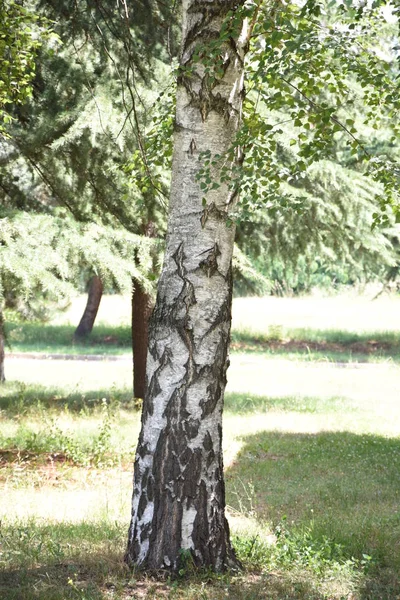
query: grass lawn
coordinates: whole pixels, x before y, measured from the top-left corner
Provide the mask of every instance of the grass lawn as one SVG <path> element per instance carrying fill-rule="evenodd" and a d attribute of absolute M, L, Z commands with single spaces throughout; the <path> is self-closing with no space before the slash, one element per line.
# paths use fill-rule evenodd
<path fill-rule="evenodd" d="M 105 361 L 74 361 L 9 359 L 6 364 L 7 383 L 0 391 L 0 600 L 117 600 L 163 598 L 184 600 L 395 600 L 400 597 L 400 367 L 389 361 L 372 364 L 338 364 L 328 361 L 270 359 L 266 352 L 237 351 L 232 355 L 224 420 L 224 451 L 228 511 L 235 547 L 245 569 L 242 573 L 221 575 L 194 572 L 189 564 L 178 579 L 156 580 L 127 570 L 122 561 L 129 520 L 133 457 L 141 416 L 131 394 L 131 365 L 129 357 Z M 240 325 L 260 337 L 274 324 L 264 324 L 251 299 L 242 303 L 244 321 L 252 312 L 260 329 L 259 334 L 245 322 Z M 369 322 L 371 332 L 384 326 Z"/>
<path fill-rule="evenodd" d="M 336 297 L 262 298 L 238 298 L 233 301 L 232 351 L 261 354 L 271 358 L 289 357 L 294 359 L 345 362 L 355 362 L 400 361 L 400 296 L 382 296 L 374 300 L 375 291 L 363 296 L 345 295 Z M 83 341 L 75 341 L 73 335 L 85 304 L 85 296 L 79 296 L 73 300 L 68 310 L 56 316 L 48 324 L 15 322 L 10 315 L 7 325 L 8 348 L 13 352 L 77 355 L 123 355 L 131 352 L 130 312 L 130 297 L 104 296 L 101 303 L 95 327 L 89 338 Z"/>

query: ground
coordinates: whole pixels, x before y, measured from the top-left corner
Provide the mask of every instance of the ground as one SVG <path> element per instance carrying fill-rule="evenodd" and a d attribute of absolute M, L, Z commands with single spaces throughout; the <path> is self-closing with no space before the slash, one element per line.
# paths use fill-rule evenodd
<path fill-rule="evenodd" d="M 128 355 L 102 361 L 8 358 L 7 365 L 8 380 L 0 398 L 0 599 L 5 600 L 95 600 L 139 598 L 309 600 L 394 600 L 400 597 L 400 526 L 398 474 L 400 470 L 400 368 L 395 360 L 380 353 L 378 362 L 372 362 L 362 346 L 360 360 L 342 348 L 349 335 L 359 335 L 365 345 L 388 334 L 395 336 L 399 299 L 344 298 L 332 298 L 236 300 L 235 332 L 238 345 L 231 356 L 224 422 L 224 452 L 228 510 L 235 546 L 246 570 L 241 574 L 220 576 L 194 573 L 189 562 L 178 580 L 161 580 L 129 572 L 121 561 L 126 541 L 132 483 L 132 461 L 141 415 L 131 393 L 131 363 Z M 336 334 L 339 358 L 302 352 L 296 354 L 274 351 L 274 344 L 284 348 L 287 332 L 299 331 L 303 322 L 308 336 L 330 345 L 327 332 Z M 333 310 L 338 320 L 323 327 Z M 299 346 L 308 342 L 297 338 Z"/>

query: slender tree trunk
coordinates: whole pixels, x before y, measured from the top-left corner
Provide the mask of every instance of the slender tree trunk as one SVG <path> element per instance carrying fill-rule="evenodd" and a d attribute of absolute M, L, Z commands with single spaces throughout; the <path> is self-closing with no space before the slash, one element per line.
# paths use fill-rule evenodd
<path fill-rule="evenodd" d="M 90 283 L 87 303 L 83 314 L 79 324 L 74 333 L 74 337 L 79 338 L 85 337 L 91 333 L 96 318 L 103 292 L 103 287 L 101 279 L 97 276 L 93 276 Z"/>
<path fill-rule="evenodd" d="M 146 369 L 148 338 L 148 323 L 154 304 L 151 295 L 145 292 L 138 282 L 132 281 L 132 339 L 133 361 L 133 380 L 134 398 L 145 398 Z"/>
<path fill-rule="evenodd" d="M 131 318 L 132 332 L 133 368 L 133 381 L 134 397 L 143 399 L 145 397 L 148 336 L 149 319 L 154 305 L 153 297 L 145 291 L 138 281 L 132 280 L 132 320 Z M 156 229 L 153 221 L 149 220 L 145 225 L 143 229 L 143 236 L 151 238 L 156 238 Z M 155 268 L 154 259 L 153 266 Z"/>
<path fill-rule="evenodd" d="M 4 332 L 4 319 L 2 314 L 0 312 L 0 384 L 4 382 L 5 380 L 4 362 L 5 358 L 5 353 Z"/>
<path fill-rule="evenodd" d="M 223 73 L 214 81 L 201 64 L 192 62 L 193 51 L 204 47 L 218 36 L 223 22 L 229 11 L 233 12 L 243 2 L 228 0 L 183 0 L 183 51 L 181 65 L 192 69 L 186 76 L 183 70 L 178 82 L 176 126 L 166 253 L 158 288 L 156 305 L 150 321 L 147 363 L 147 388 L 143 405 L 142 424 L 135 460 L 132 514 L 126 557 L 128 563 L 144 568 L 177 570 L 190 556 L 194 564 L 220 570 L 238 565 L 229 537 L 229 528 L 225 516 L 225 496 L 222 453 L 222 409 L 227 367 L 231 317 L 231 264 L 235 230 L 226 223 L 236 195 L 224 184 L 207 194 L 207 204 L 203 205 L 203 194 L 196 176 L 203 151 L 222 156 L 230 148 L 236 132 L 240 116 L 245 39 L 243 30 L 239 40 L 234 32 L 222 49 Z"/>

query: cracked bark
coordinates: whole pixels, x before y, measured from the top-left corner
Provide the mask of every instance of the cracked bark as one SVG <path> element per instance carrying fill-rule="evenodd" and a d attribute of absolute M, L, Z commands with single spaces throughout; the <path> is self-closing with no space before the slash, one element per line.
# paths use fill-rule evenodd
<path fill-rule="evenodd" d="M 230 148 L 238 126 L 243 85 L 243 62 L 245 51 L 245 29 L 222 48 L 226 68 L 220 79 L 211 83 L 202 65 L 191 61 L 196 45 L 204 46 L 216 36 L 226 15 L 243 4 L 243 0 L 183 0 L 183 45 L 181 65 L 191 68 L 191 77 L 187 77 L 184 70 L 178 82 L 174 151 L 166 253 L 159 283 L 155 309 L 150 320 L 147 365 L 147 389 L 143 403 L 142 424 L 135 461 L 131 520 L 126 558 L 129 564 L 150 570 L 166 569 L 174 571 L 180 568 L 182 557 L 189 551 L 195 564 L 219 570 L 239 566 L 229 539 L 229 529 L 225 514 L 225 496 L 222 453 L 222 414 L 230 335 L 232 278 L 231 263 L 235 230 L 227 225 L 233 194 L 224 185 L 208 194 L 206 208 L 202 205 L 203 194 L 196 179 L 201 151 L 222 155 Z"/>

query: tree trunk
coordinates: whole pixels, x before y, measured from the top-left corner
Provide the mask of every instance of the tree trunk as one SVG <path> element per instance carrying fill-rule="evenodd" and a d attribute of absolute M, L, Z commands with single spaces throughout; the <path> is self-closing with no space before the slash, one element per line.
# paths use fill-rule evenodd
<path fill-rule="evenodd" d="M 4 321 L 3 316 L 0 312 L 0 384 L 4 382 L 5 380 L 4 364 L 5 354 L 4 332 Z"/>
<path fill-rule="evenodd" d="M 148 324 L 153 306 L 153 300 L 150 294 L 147 294 L 139 284 L 133 280 L 132 285 L 132 339 L 133 361 L 133 381 L 134 397 L 143 399 L 145 396 L 146 370 L 148 337 Z"/>
<path fill-rule="evenodd" d="M 101 279 L 97 276 L 93 276 L 90 283 L 87 303 L 83 314 L 79 324 L 75 331 L 74 336 L 76 338 L 83 338 L 87 336 L 91 333 L 96 318 L 103 292 L 103 287 Z"/>
<path fill-rule="evenodd" d="M 244 27 L 240 38 L 233 31 L 228 43 L 220 49 L 223 60 L 223 73 L 213 80 L 200 64 L 192 60 L 193 52 L 216 38 L 229 11 L 233 12 L 241 2 L 228 0 L 183 0 L 183 49 L 181 65 L 192 70 L 186 74 L 183 69 L 178 80 L 176 125 L 166 253 L 159 283 L 156 305 L 150 320 L 147 365 L 147 388 L 143 405 L 142 424 L 135 460 L 132 514 L 126 559 L 129 564 L 152 570 L 165 569 L 176 571 L 190 559 L 196 565 L 221 570 L 238 565 L 229 537 L 229 528 L 225 516 L 225 498 L 222 451 L 222 413 L 228 356 L 231 316 L 231 264 L 235 230 L 226 223 L 236 195 L 224 184 L 207 194 L 207 203 L 203 205 L 203 194 L 197 176 L 203 151 L 222 156 L 231 146 L 236 133 L 240 115 L 244 50 Z"/>

